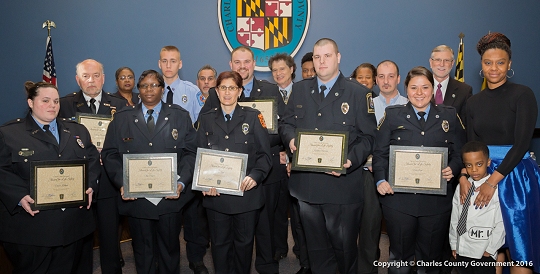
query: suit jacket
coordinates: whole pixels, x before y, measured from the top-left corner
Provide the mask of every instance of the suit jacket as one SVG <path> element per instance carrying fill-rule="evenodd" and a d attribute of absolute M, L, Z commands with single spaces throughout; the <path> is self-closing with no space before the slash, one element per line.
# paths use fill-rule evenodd
<path fill-rule="evenodd" d="M 86 113 L 91 113 L 91 110 L 88 106 L 83 95 L 82 91 L 79 91 L 65 96 L 65 97 L 60 98 L 60 108 L 59 117 L 74 120 L 77 112 Z M 115 95 L 108 93 L 102 91 L 102 99 L 97 114 L 109 115 L 113 115 L 127 105 L 127 101 L 122 97 L 118 97 Z M 118 195 L 118 190 L 113 187 L 103 167 L 102 168 L 102 175 L 99 181 L 99 189 L 96 189 L 97 199 L 101 199 L 115 197 Z"/>
<path fill-rule="evenodd" d="M 205 196 L 203 200 L 203 206 L 216 211 L 227 214 L 234 214 L 246 212 L 261 208 L 264 204 L 264 198 L 263 189 L 260 185 L 266 177 L 272 167 L 267 129 L 262 126 L 259 116 L 262 117 L 259 111 L 248 107 L 242 107 L 237 105 L 234 111 L 232 119 L 228 123 L 225 121 L 221 107 L 213 109 L 200 115 L 199 119 L 198 138 L 198 146 L 204 148 L 248 154 L 248 159 L 246 175 L 250 177 L 257 182 L 257 186 L 248 191 L 245 191 L 243 196 L 237 196 L 224 194 L 215 197 Z"/>
<path fill-rule="evenodd" d="M 465 126 L 466 124 L 466 103 L 468 99 L 472 96 L 472 87 L 465 83 L 456 80 L 450 77 L 444 99 L 443 104 L 447 106 L 451 106 L 455 108 L 457 113 L 460 117 Z"/>
<path fill-rule="evenodd" d="M 239 101 L 245 101 L 251 99 L 266 97 L 266 98 L 270 97 L 277 98 L 278 106 L 278 123 L 280 122 L 284 112 L 285 104 L 279 90 L 278 86 L 263 80 L 258 80 L 254 77 L 253 82 L 253 87 L 249 97 L 245 97 L 245 93 L 242 93 Z M 279 134 L 270 134 L 269 136 L 272 158 L 272 165 L 273 167 L 270 173 L 264 183 L 265 185 L 280 182 L 280 180 L 287 178 L 286 170 L 284 165 L 280 164 L 279 157 L 279 152 L 285 150 L 280 137 Z M 220 102 L 214 87 L 209 90 L 209 95 L 200 113 L 204 113 L 215 108 L 220 108 Z"/>
<path fill-rule="evenodd" d="M 63 160 L 88 160 L 88 179 L 89 187 L 97 188 L 97 181 L 100 175 L 99 160 L 99 154 L 95 146 L 91 143 L 90 136 L 85 127 L 74 122 L 57 119 L 60 144 L 48 135 L 38 126 L 29 112 L 25 119 L 17 119 L 7 123 L 0 128 L 0 241 L 35 246 L 57 246 L 70 244 L 92 233 L 95 227 L 92 210 L 75 207 L 69 207 L 64 210 L 58 209 L 42 210 L 33 217 L 18 205 L 23 196 L 30 195 L 30 164 L 34 161 Z"/>
<path fill-rule="evenodd" d="M 123 186 L 123 154 L 157 153 L 177 153 L 177 171 L 181 182 L 185 184 L 179 199 L 164 199 L 156 206 L 146 199 L 142 198 L 132 201 L 121 200 L 119 207 L 120 214 L 147 219 L 158 219 L 160 215 L 177 212 L 192 198 L 191 185 L 196 152 L 196 133 L 194 129 L 188 112 L 179 106 L 174 104 L 168 105 L 163 103 L 152 135 L 149 133 L 143 113 L 141 104 L 123 109 L 115 114 L 115 119 L 109 124 L 102 154 L 103 164 L 114 186 L 118 189 Z"/>
<path fill-rule="evenodd" d="M 465 131 L 453 107 L 431 104 L 429 114 L 424 129 L 421 128 L 420 123 L 410 102 L 405 105 L 396 105 L 387 107 L 385 117 L 382 122 L 377 133 L 377 140 L 373 155 L 373 170 L 376 183 L 381 180 L 389 180 L 389 145 L 437 147 L 448 147 L 448 164 L 455 176 L 459 175 L 462 167 L 461 154 L 461 147 L 466 139 Z M 413 216 L 426 216 L 444 213 L 450 211 L 452 206 L 451 198 L 453 194 L 451 184 L 447 183 L 447 195 L 416 194 L 412 193 L 396 193 L 392 195 L 381 196 L 380 200 L 383 205 Z"/>
<path fill-rule="evenodd" d="M 300 81 L 294 84 L 292 93 L 286 106 L 283 122 L 278 128 L 284 144 L 288 145 L 291 139 L 296 138 L 296 129 L 345 131 L 349 133 L 347 158 L 351 160 L 352 166 L 347 169 L 347 173 L 338 177 L 322 173 L 293 171 L 290 176 L 289 187 L 291 194 L 300 200 L 312 203 L 348 204 L 360 203 L 363 196 L 362 189 L 362 165 L 371 153 L 375 137 L 376 125 L 374 111 L 370 104 L 371 95 L 370 91 L 355 80 L 347 79 L 341 73 L 325 99 L 321 102 L 319 98 L 317 81 L 316 77 Z"/>

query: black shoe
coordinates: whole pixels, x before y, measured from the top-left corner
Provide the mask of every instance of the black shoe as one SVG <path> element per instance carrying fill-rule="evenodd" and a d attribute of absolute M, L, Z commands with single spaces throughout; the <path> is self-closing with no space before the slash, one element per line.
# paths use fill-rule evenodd
<path fill-rule="evenodd" d="M 276 252 L 273 258 L 276 261 L 278 261 L 288 256 L 287 255 L 286 253 Z"/>
<path fill-rule="evenodd" d="M 123 258 L 120 258 L 120 266 L 123 268 L 125 266 L 125 262 Z"/>
<path fill-rule="evenodd" d="M 189 268 L 193 270 L 194 274 L 207 274 L 209 273 L 208 270 L 204 264 L 204 262 L 202 261 L 198 262 L 194 262 L 196 263 L 189 262 Z"/>
<path fill-rule="evenodd" d="M 310 268 L 306 267 L 301 267 L 299 271 L 295 273 L 298 274 L 311 274 L 312 272 Z"/>

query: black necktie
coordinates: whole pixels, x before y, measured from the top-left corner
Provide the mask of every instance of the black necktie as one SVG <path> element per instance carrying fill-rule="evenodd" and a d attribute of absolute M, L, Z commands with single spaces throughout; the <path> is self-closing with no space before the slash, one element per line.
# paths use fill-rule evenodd
<path fill-rule="evenodd" d="M 319 92 L 321 102 L 323 101 L 325 97 L 324 92 L 327 88 L 325 85 L 321 85 L 320 88 L 320 94 Z"/>
<path fill-rule="evenodd" d="M 153 115 L 154 110 L 152 109 L 148 109 L 147 112 L 148 116 L 149 115 L 147 119 L 147 127 L 149 132 L 152 133 L 153 133 L 155 125 L 154 119 L 152 113 Z"/>
<path fill-rule="evenodd" d="M 168 104 L 172 104 L 173 102 L 173 94 L 172 90 L 170 86 L 167 86 L 167 90 L 168 90 L 167 94 L 166 103 Z"/>
<path fill-rule="evenodd" d="M 93 98 L 91 98 L 89 102 L 90 102 L 90 108 L 93 114 L 96 114 L 97 112 L 97 110 L 95 104 L 96 100 Z"/>
<path fill-rule="evenodd" d="M 56 143 L 58 144 L 58 140 L 56 138 L 50 130 L 50 125 L 44 125 L 43 128 L 47 136 L 51 137 L 55 142 Z"/>
<path fill-rule="evenodd" d="M 284 102 L 287 103 L 288 98 L 287 93 L 287 91 L 285 90 L 280 90 L 280 92 L 282 95 L 282 97 Z"/>
<path fill-rule="evenodd" d="M 422 129 L 424 129 L 426 123 L 425 116 L 426 113 L 422 111 L 419 111 L 418 114 L 420 117 L 419 122 Z"/>
<path fill-rule="evenodd" d="M 463 209 L 460 216 L 458 220 L 457 231 L 458 235 L 462 235 L 467 232 L 466 224 L 468 212 L 469 207 L 471 206 L 470 201 L 473 194 L 475 190 L 475 186 L 473 182 L 470 188 L 465 199 L 465 201 L 463 205 Z"/>
<path fill-rule="evenodd" d="M 227 122 L 229 122 L 231 120 L 231 116 L 228 114 L 225 115 L 226 121 Z"/>

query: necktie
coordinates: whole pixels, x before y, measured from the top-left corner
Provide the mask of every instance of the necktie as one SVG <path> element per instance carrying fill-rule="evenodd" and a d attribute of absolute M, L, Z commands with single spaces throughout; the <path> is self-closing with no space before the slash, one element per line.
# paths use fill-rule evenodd
<path fill-rule="evenodd" d="M 458 220 L 457 231 L 457 232 L 459 236 L 463 235 L 467 231 L 466 224 L 468 212 L 469 207 L 471 206 L 470 201 L 475 189 L 474 183 L 472 183 L 470 188 L 467 194 L 465 201 L 463 205 L 463 209 L 460 216 Z"/>
<path fill-rule="evenodd" d="M 173 102 L 173 94 L 172 90 L 170 86 L 167 86 L 167 90 L 168 90 L 167 94 L 166 103 L 168 104 L 172 104 Z"/>
<path fill-rule="evenodd" d="M 280 92 L 282 95 L 283 100 L 286 104 L 288 100 L 287 92 L 286 90 L 280 90 Z"/>
<path fill-rule="evenodd" d="M 419 111 L 418 114 L 420 117 L 419 122 L 421 126 L 422 129 L 424 129 L 426 121 L 425 119 L 425 115 L 426 113 L 422 111 Z"/>
<path fill-rule="evenodd" d="M 324 92 L 327 88 L 325 85 L 321 85 L 320 88 L 320 94 L 319 92 L 321 102 L 323 101 L 325 97 Z"/>
<path fill-rule="evenodd" d="M 229 122 L 231 120 L 231 116 L 228 114 L 225 115 L 226 121 L 227 122 Z"/>
<path fill-rule="evenodd" d="M 152 133 L 153 133 L 155 125 L 154 119 L 152 113 L 153 115 L 154 110 L 152 109 L 148 109 L 147 112 L 148 116 L 147 121 L 147 127 L 149 132 Z"/>
<path fill-rule="evenodd" d="M 96 100 L 93 98 L 91 98 L 89 102 L 90 102 L 90 108 L 93 114 L 96 114 L 97 112 L 97 110 L 95 104 Z"/>
<path fill-rule="evenodd" d="M 50 125 L 44 125 L 43 128 L 47 136 L 51 137 L 55 142 L 56 143 L 58 144 L 58 140 L 56 138 L 50 130 Z"/>
<path fill-rule="evenodd" d="M 437 86 L 436 94 L 435 96 L 435 100 L 436 104 L 443 104 L 443 98 L 441 88 L 443 86 L 439 83 Z"/>

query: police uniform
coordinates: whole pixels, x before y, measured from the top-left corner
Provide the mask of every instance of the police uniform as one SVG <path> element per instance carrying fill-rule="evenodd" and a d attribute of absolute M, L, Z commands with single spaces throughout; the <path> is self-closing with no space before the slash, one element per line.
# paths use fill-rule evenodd
<path fill-rule="evenodd" d="M 280 163 L 279 155 L 280 151 L 285 151 L 281 139 L 278 134 L 270 134 L 269 137 L 271 149 L 272 161 L 272 169 L 263 183 L 265 199 L 265 205 L 262 209 L 256 231 L 256 253 L 255 268 L 260 273 L 275 273 L 279 271 L 279 263 L 273 259 L 276 251 L 273 240 L 274 234 L 274 223 L 275 213 L 280 192 L 280 187 L 287 179 L 286 166 Z M 249 97 L 245 97 L 244 91 L 241 95 L 239 101 L 243 101 L 260 98 L 276 98 L 278 103 L 278 118 L 282 116 L 285 104 L 277 86 L 264 80 L 257 80 L 254 76 L 252 89 Z M 221 107 L 215 88 L 209 89 L 209 97 L 206 102 L 201 111 L 203 113 L 213 108 Z"/>
<path fill-rule="evenodd" d="M 226 122 L 221 107 L 211 110 L 200 115 L 199 120 L 198 137 L 199 147 L 223 151 L 227 151 L 248 154 L 248 159 L 246 175 L 251 177 L 258 184 L 253 189 L 244 192 L 243 196 L 237 196 L 222 194 L 216 197 L 204 196 L 203 205 L 207 210 L 212 244 L 212 254 L 216 273 L 249 273 L 253 248 L 253 242 L 256 224 L 258 220 L 259 213 L 265 202 L 263 190 L 264 180 L 272 167 L 267 129 L 263 127 L 264 121 L 260 112 L 251 108 L 237 105 L 230 121 Z M 235 254 L 229 254 L 231 250 Z"/>
<path fill-rule="evenodd" d="M 76 273 L 79 265 L 79 260 L 84 260 L 81 256 L 83 238 L 91 234 L 95 228 L 92 210 L 76 207 L 42 210 L 33 217 L 18 205 L 23 196 L 30 195 L 30 164 L 34 161 L 65 160 L 88 160 L 88 188 L 97 189 L 97 181 L 100 175 L 99 154 L 95 146 L 91 143 L 90 136 L 85 127 L 74 122 L 57 119 L 59 139 L 59 144 L 42 130 L 29 113 L 24 119 L 17 119 L 7 123 L 0 128 L 0 239 L 4 244 L 8 256 L 14 265 L 16 273 L 45 273 L 49 271 L 48 267 L 61 266 L 62 273 Z M 52 254 L 58 254 L 59 258 L 51 258 Z M 93 271 L 91 267 L 85 271 Z"/>
<path fill-rule="evenodd" d="M 414 260 L 427 262 L 436 261 L 440 263 L 441 247 L 448 236 L 448 230 L 452 205 L 452 197 L 451 184 L 447 183 L 447 195 L 403 193 L 388 194 L 380 197 L 390 242 L 390 261 L 410 261 Z M 423 129 L 411 103 L 404 105 L 387 106 L 385 115 L 377 133 L 377 140 L 373 156 L 373 169 L 376 183 L 382 180 L 389 180 L 389 145 L 436 147 L 448 147 L 448 165 L 456 177 L 461 172 L 462 164 L 460 151 L 465 139 L 465 130 L 453 107 L 431 104 L 427 119 Z M 410 269 L 406 266 L 398 268 L 390 268 L 388 273 L 407 273 Z M 428 273 L 438 273 L 438 267 L 427 269 Z"/>
<path fill-rule="evenodd" d="M 97 222 L 100 250 L 100 262 L 102 270 L 104 274 L 121 272 L 119 241 L 118 229 L 120 220 L 117 202 L 119 192 L 112 185 L 102 165 L 99 187 L 97 191 L 97 203 L 93 206 Z M 64 97 L 60 98 L 60 106 L 59 117 L 75 120 L 76 112 L 85 113 L 93 113 L 85 99 L 82 90 L 74 93 L 69 94 Z M 119 110 L 127 105 L 127 101 L 119 95 L 112 94 L 102 91 L 102 97 L 96 114 L 107 115 L 113 115 Z M 88 244 L 92 244 L 93 240 L 91 235 L 87 240 Z M 91 261 L 85 263 L 94 264 Z"/>
<path fill-rule="evenodd" d="M 313 273 L 334 273 L 337 267 L 340 273 L 357 273 L 357 242 L 360 214 L 362 207 L 362 165 L 371 153 L 374 140 L 376 125 L 373 107 L 370 105 L 371 93 L 364 87 L 354 80 L 347 79 L 340 73 L 325 99 L 320 101 L 317 77 L 308 79 L 295 83 L 285 111 L 283 122 L 280 126 L 280 133 L 284 143 L 288 145 L 291 140 L 296 137 L 296 129 L 345 131 L 349 133 L 347 158 L 353 163 L 345 175 L 335 176 L 317 172 L 292 171 L 289 182 L 290 194 L 299 200 L 302 224 L 305 232 L 310 263 Z"/>

